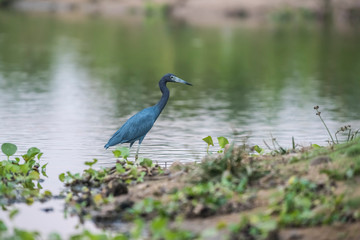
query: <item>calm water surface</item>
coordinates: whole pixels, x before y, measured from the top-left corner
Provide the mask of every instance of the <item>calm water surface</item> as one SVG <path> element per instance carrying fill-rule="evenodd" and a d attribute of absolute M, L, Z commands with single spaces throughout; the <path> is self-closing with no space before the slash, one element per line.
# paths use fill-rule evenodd
<path fill-rule="evenodd" d="M 83 162 L 98 158 L 101 166 L 110 166 L 115 161 L 110 150 L 104 151 L 103 146 L 115 131 L 134 113 L 157 102 L 161 95 L 157 84 L 162 75 L 171 72 L 191 83 L 193 87 L 177 84 L 168 84 L 171 96 L 167 106 L 142 144 L 140 155 L 161 162 L 181 161 L 186 162 L 200 160 L 206 151 L 206 145 L 201 139 L 206 136 L 224 136 L 239 143 L 248 137 L 248 143 L 263 145 L 263 140 L 270 142 L 271 133 L 283 147 L 290 147 L 293 135 L 297 144 L 306 145 L 313 143 L 325 145 L 328 135 L 313 110 L 313 105 L 320 105 L 322 113 L 332 132 L 345 124 L 351 124 L 355 128 L 360 126 L 360 33 L 352 31 L 337 31 L 324 27 L 279 26 L 271 29 L 217 28 L 201 28 L 153 19 L 140 23 L 125 23 L 115 20 L 93 19 L 67 20 L 41 16 L 26 16 L 18 14 L 0 13 L 0 143 L 11 142 L 17 144 L 21 154 L 29 147 L 36 146 L 44 152 L 43 161 L 48 163 L 48 178 L 43 187 L 56 192 L 63 187 L 56 177 L 63 171 L 80 172 L 84 167 Z M 16 221 L 19 225 L 26 221 L 28 208 Z M 38 229 L 36 223 L 32 223 L 33 228 Z"/>

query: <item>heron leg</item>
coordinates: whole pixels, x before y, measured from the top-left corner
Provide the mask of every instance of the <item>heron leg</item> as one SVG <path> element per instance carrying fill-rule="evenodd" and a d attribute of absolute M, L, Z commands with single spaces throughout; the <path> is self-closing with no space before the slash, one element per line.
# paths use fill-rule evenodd
<path fill-rule="evenodd" d="M 139 141 L 138 147 L 136 152 L 135 159 L 136 161 L 138 159 L 138 155 L 141 143 Z"/>
<path fill-rule="evenodd" d="M 138 155 L 141 144 L 144 138 L 143 136 L 140 140 L 139 138 L 139 142 L 135 157 L 135 162 L 138 158 Z"/>

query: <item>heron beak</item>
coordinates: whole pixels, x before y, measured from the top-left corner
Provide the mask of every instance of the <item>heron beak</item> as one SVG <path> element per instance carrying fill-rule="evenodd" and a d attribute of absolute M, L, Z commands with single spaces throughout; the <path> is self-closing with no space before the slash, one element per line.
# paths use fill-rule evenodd
<path fill-rule="evenodd" d="M 174 77 L 174 82 L 180 83 L 192 86 L 193 85 L 177 77 Z"/>

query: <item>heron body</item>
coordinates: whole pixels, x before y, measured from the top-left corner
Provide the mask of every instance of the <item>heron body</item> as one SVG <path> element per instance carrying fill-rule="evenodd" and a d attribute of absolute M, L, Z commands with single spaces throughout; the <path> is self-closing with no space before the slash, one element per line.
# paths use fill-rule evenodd
<path fill-rule="evenodd" d="M 140 146 L 147 133 L 148 133 L 153 126 L 158 117 L 164 108 L 169 98 L 170 94 L 169 90 L 166 85 L 167 82 L 176 82 L 191 85 L 191 84 L 179 78 L 172 74 L 165 74 L 159 82 L 159 86 L 162 93 L 162 96 L 159 102 L 155 105 L 144 109 L 137 113 L 127 120 L 123 126 L 113 135 L 105 146 L 106 149 L 112 146 L 119 144 L 126 143 L 130 143 L 130 149 L 136 141 L 140 141 L 138 147 L 135 157 L 137 159 Z"/>

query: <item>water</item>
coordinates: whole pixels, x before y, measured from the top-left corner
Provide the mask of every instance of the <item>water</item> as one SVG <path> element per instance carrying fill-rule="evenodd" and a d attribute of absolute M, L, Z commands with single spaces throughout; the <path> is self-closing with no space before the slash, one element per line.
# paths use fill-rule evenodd
<path fill-rule="evenodd" d="M 314 111 L 313 106 L 320 105 L 323 116 L 332 132 L 345 124 L 360 128 L 360 32 L 348 30 L 335 30 L 328 27 L 283 25 L 269 29 L 251 29 L 239 27 L 207 28 L 193 27 L 175 22 L 149 19 L 144 22 L 125 23 L 117 20 L 97 19 L 62 19 L 46 16 L 32 16 L 0 12 L 0 143 L 11 142 L 16 144 L 22 153 L 34 145 L 44 152 L 43 161 L 48 163 L 48 178 L 43 187 L 56 193 L 63 187 L 56 176 L 65 171 L 80 172 L 84 167 L 84 162 L 97 158 L 100 166 L 111 166 L 115 161 L 110 150 L 104 151 L 103 146 L 115 131 L 134 113 L 157 102 L 161 95 L 157 84 L 162 75 L 170 71 L 194 85 L 168 84 L 171 94 L 169 102 L 153 128 L 143 142 L 140 155 L 160 162 L 177 161 L 189 162 L 201 160 L 206 151 L 206 145 L 201 139 L 209 135 L 214 137 L 224 136 L 240 144 L 246 137 L 248 143 L 264 146 L 263 139 L 269 143 L 272 134 L 283 147 L 290 147 L 293 136 L 297 144 L 306 146 L 311 143 L 326 145 L 327 133 Z M 73 220 L 64 221 L 60 210 L 55 214 L 38 217 L 44 222 L 56 220 L 59 224 L 41 231 L 55 230 L 64 232 L 64 226 L 74 226 Z M 40 207 L 36 205 L 31 208 L 24 208 L 15 221 L 18 227 L 27 223 L 28 228 L 40 230 L 37 222 L 29 223 L 28 215 L 33 215 Z M 62 208 L 53 201 L 50 205 Z"/>

